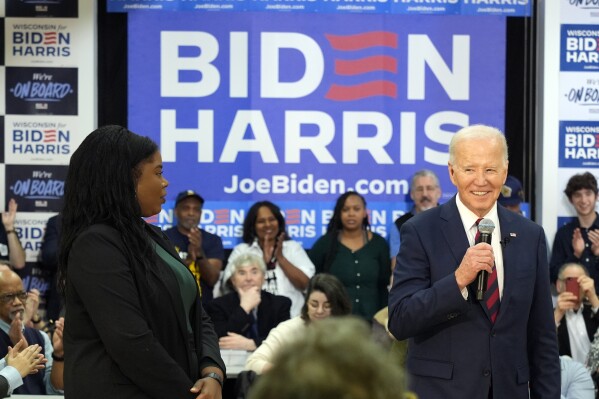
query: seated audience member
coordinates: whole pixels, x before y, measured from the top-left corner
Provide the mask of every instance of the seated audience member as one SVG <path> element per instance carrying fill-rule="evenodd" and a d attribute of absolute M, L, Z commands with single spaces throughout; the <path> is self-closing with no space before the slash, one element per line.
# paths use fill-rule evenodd
<path fill-rule="evenodd" d="M 231 266 L 232 273 L 230 279 L 223 283 L 232 285 L 233 292 L 217 298 L 206 305 L 206 310 L 213 322 L 215 330 L 219 337 L 219 345 L 221 349 L 236 349 L 252 351 L 261 344 L 271 330 L 281 322 L 289 319 L 291 303 L 289 298 L 271 294 L 261 289 L 265 278 L 266 268 L 262 257 L 248 252 L 235 258 Z"/>
<path fill-rule="evenodd" d="M 235 246 L 229 258 L 228 263 L 223 274 L 223 281 L 227 281 L 232 273 L 232 264 L 238 256 L 249 251 L 263 258 L 267 268 L 263 289 L 269 293 L 288 297 L 292 302 L 290 314 L 292 318 L 298 315 L 304 303 L 303 292 L 306 288 L 310 277 L 314 274 L 314 266 L 300 242 L 289 239 L 285 232 L 285 220 L 279 207 L 268 201 L 261 201 L 252 205 L 246 215 L 243 225 L 242 243 Z M 224 293 L 228 292 L 227 287 L 223 287 Z"/>
<path fill-rule="evenodd" d="M 353 399 L 398 399 L 405 398 L 403 373 L 398 365 L 388 361 L 384 351 L 370 340 L 366 323 L 352 317 L 344 317 L 321 321 L 305 331 L 300 339 L 289 343 L 274 356 L 272 369 L 260 377 L 249 391 L 249 399 L 330 399 L 334 398 Z"/>
<path fill-rule="evenodd" d="M 46 272 L 49 283 L 49 286 L 46 292 L 46 321 L 54 321 L 58 319 L 62 308 L 62 300 L 57 287 L 58 248 L 61 229 L 61 216 L 58 214 L 48 219 L 40 250 L 41 256 L 40 268 Z M 33 322 L 35 323 L 34 327 L 38 328 L 40 321 L 35 324 L 36 319 L 34 317 Z"/>
<path fill-rule="evenodd" d="M 23 384 L 23 379 L 30 374 L 34 374 L 43 369 L 46 360 L 41 352 L 42 348 L 37 344 L 26 346 L 25 340 L 20 340 L 13 348 L 9 346 L 7 355 L 0 361 L 0 397 L 4 398 L 10 396 L 14 390 Z"/>
<path fill-rule="evenodd" d="M 25 308 L 22 319 L 23 323 L 25 326 L 37 329 L 42 329 L 45 325 L 41 319 L 38 311 L 39 307 L 40 295 L 39 290 L 32 288 L 27 294 L 27 298 L 25 302 Z M 9 265 L 0 263 L 0 272 L 5 270 L 10 271 L 11 269 Z"/>
<path fill-rule="evenodd" d="M 190 189 L 178 194 L 175 201 L 174 213 L 177 221 L 177 225 L 164 231 L 173 244 L 186 265 L 191 271 L 201 289 L 201 297 L 203 306 L 213 299 L 212 290 L 220 275 L 224 257 L 224 251 L 221 237 L 199 228 L 204 200 L 200 195 Z"/>
<path fill-rule="evenodd" d="M 595 210 L 598 191 L 597 181 L 593 174 L 587 173 L 574 175 L 570 178 L 564 191 L 576 211 L 577 217 L 571 222 L 559 228 L 555 236 L 552 248 L 550 264 L 550 276 L 552 281 L 556 281 L 558 269 L 564 264 L 572 262 L 582 264 L 587 270 L 593 280 L 599 279 L 599 221 Z"/>
<path fill-rule="evenodd" d="M 569 356 L 580 363 L 585 364 L 593 337 L 599 326 L 599 316 L 597 312 L 599 308 L 599 299 L 595 291 L 594 282 L 588 275 L 587 271 L 580 264 L 572 263 L 567 263 L 559 269 L 556 285 L 558 294 L 554 315 L 557 331 L 559 354 Z M 565 283 L 569 280 L 575 281 L 577 292 L 569 292 Z"/>
<path fill-rule="evenodd" d="M 306 295 L 306 300 L 301 311 L 301 315 L 281 323 L 270 332 L 268 336 L 256 350 L 248 357 L 245 368 L 260 374 L 271 368 L 274 355 L 283 347 L 304 334 L 308 325 L 318 322 L 332 316 L 343 316 L 351 313 L 351 304 L 346 291 L 342 284 L 335 276 L 323 273 L 314 276 L 309 282 Z"/>
<path fill-rule="evenodd" d="M 391 272 L 390 268 L 389 247 L 384 238 L 370 230 L 365 199 L 359 194 L 355 192 L 348 192 L 341 195 L 336 202 L 333 215 L 328 225 L 326 234 L 318 239 L 310 251 L 309 255 L 318 273 L 325 272 L 337 276 L 347 289 L 352 305 L 352 313 L 370 321 L 376 312 L 387 305 L 388 299 L 388 288 Z"/>
<path fill-rule="evenodd" d="M 524 194 L 521 182 L 513 176 L 509 175 L 501 189 L 500 194 L 497 200 L 499 204 L 512 211 L 517 213 L 522 214 L 522 212 L 520 208 L 520 204 L 524 201 Z"/>
<path fill-rule="evenodd" d="M 23 378 L 23 385 L 13 391 L 17 394 L 39 395 L 52 394 L 61 394 L 57 387 L 52 386 L 51 379 L 57 378 L 51 374 L 62 374 L 64 354 L 62 340 L 57 337 L 54 341 L 54 346 L 46 333 L 23 325 L 22 317 L 25 311 L 25 303 L 27 299 L 27 294 L 24 290 L 22 281 L 17 274 L 9 270 L 1 270 L 0 275 L 0 356 L 6 356 L 8 352 L 8 347 L 15 345 L 22 339 L 29 344 L 36 344 L 41 347 L 47 361 L 44 373 L 29 375 Z"/>
<path fill-rule="evenodd" d="M 560 356 L 561 376 L 561 394 L 560 399 L 591 399 L 595 398 L 595 390 L 592 378 L 590 372 L 580 363 L 567 356 Z"/>

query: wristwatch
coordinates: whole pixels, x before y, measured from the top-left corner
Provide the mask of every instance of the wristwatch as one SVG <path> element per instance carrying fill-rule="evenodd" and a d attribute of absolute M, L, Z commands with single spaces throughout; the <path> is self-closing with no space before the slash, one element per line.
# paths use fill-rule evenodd
<path fill-rule="evenodd" d="M 222 390 L 224 383 L 223 378 L 218 374 L 214 372 L 210 372 L 202 376 L 202 378 L 212 378 L 218 381 Z"/>

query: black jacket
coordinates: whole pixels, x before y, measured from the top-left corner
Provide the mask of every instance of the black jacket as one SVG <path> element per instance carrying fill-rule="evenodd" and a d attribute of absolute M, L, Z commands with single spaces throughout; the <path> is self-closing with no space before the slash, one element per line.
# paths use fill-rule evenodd
<path fill-rule="evenodd" d="M 215 299 L 206 305 L 206 310 L 214 323 L 214 327 L 216 332 L 219 337 L 226 336 L 228 331 L 246 336 L 251 325 L 251 315 L 246 313 L 240 305 L 240 298 L 236 291 Z M 262 290 L 261 293 L 261 301 L 258 307 L 258 339 L 255 346 L 259 346 L 267 336 L 271 329 L 275 327 L 281 322 L 290 319 L 290 312 L 291 302 L 289 298 L 282 296 L 274 295 Z"/>
<path fill-rule="evenodd" d="M 124 254 L 125 243 L 117 230 L 106 225 L 92 225 L 73 242 L 68 261 L 66 311 L 64 336 L 65 358 L 65 398 L 112 399 L 124 398 L 131 399 L 196 398 L 188 391 L 200 376 L 200 371 L 203 367 L 215 365 L 225 370 L 212 324 L 201 306 L 199 293 L 189 316 L 193 334 L 188 333 L 178 282 L 171 268 L 157 256 L 157 272 L 149 272 L 147 276 L 141 268 L 130 265 Z M 179 261 L 179 256 L 159 228 L 147 224 L 147 230 L 153 240 Z"/>

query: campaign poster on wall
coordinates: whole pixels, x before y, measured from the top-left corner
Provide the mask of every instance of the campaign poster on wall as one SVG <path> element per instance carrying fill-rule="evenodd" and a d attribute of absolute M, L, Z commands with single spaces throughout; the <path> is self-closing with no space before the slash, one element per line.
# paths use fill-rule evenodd
<path fill-rule="evenodd" d="M 558 186 L 561 193 L 572 176 L 589 171 L 597 177 L 597 168 L 599 164 L 599 28 L 599 6 L 596 1 L 562 1 L 559 27 L 560 37 L 559 68 L 559 128 L 558 149 L 559 153 L 558 178 Z M 559 194 L 556 212 L 557 229 L 577 214 L 565 194 Z"/>
<path fill-rule="evenodd" d="M 308 237 L 301 230 L 293 237 L 311 246 L 329 220 L 320 216 L 333 209 L 335 198 L 350 189 L 364 195 L 374 216 L 381 216 L 379 232 L 383 233 L 397 211 L 407 210 L 411 174 L 425 167 L 439 174 L 445 201 L 456 192 L 447 175 L 448 144 L 456 130 L 469 124 L 482 123 L 503 128 L 504 118 L 505 19 L 496 17 L 370 15 L 278 14 L 275 18 L 265 13 L 172 14 L 170 19 L 159 13 L 146 12 L 129 15 L 129 126 L 132 131 L 150 137 L 159 144 L 172 200 L 180 190 L 195 189 L 207 199 L 206 210 L 227 208 L 218 204 L 227 203 L 232 211 L 245 210 L 256 200 L 267 199 L 286 209 L 297 209 L 304 216 L 305 226 L 312 225 L 315 232 Z M 231 227 L 222 239 L 233 244 L 240 238 L 234 222 L 228 221 Z M 158 219 L 158 224 L 168 222 L 168 209 Z"/>
<path fill-rule="evenodd" d="M 17 19 L 10 19 L 6 26 L 5 46 L 7 64 L 11 66 L 64 66 L 73 67 L 77 66 L 80 55 L 84 46 L 82 44 L 86 39 L 85 35 L 77 33 L 81 30 L 81 22 L 75 19 L 55 19 L 43 20 L 31 18 L 19 18 Z"/>
<path fill-rule="evenodd" d="M 14 198 L 18 204 L 20 212 L 60 212 L 62 205 L 62 198 L 64 194 L 64 184 L 67 172 L 67 166 L 57 165 L 6 165 L 5 180 L 5 190 L 7 198 Z"/>
<path fill-rule="evenodd" d="M 4 139 L 6 143 L 5 147 L 8 151 L 6 157 L 7 163 L 14 164 L 68 165 L 72 154 L 83 140 L 86 134 L 81 127 L 78 118 L 73 116 L 6 115 L 5 120 L 6 125 Z"/>
<path fill-rule="evenodd" d="M 6 91 L 6 114 L 38 114 L 51 115 L 77 115 L 78 109 L 78 68 L 46 68 L 24 67 L 6 67 L 5 79 Z"/>

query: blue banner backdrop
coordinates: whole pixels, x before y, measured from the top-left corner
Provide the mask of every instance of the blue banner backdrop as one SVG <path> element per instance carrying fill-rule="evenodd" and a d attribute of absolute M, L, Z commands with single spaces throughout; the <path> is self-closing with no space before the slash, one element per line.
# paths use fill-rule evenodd
<path fill-rule="evenodd" d="M 447 175 L 448 145 L 453 133 L 463 126 L 479 122 L 503 128 L 504 112 L 505 18 L 497 17 L 307 14 L 228 13 L 201 14 L 177 13 L 144 12 L 129 15 L 129 129 L 150 137 L 160 144 L 171 199 L 182 189 L 197 189 L 208 201 L 205 215 L 229 208 L 229 215 L 248 208 L 255 200 L 268 199 L 303 215 L 332 209 L 336 197 L 350 189 L 365 195 L 371 210 L 385 212 L 374 225 L 383 236 L 393 219 L 410 208 L 408 191 L 411 175 L 420 168 L 432 169 L 439 175 L 445 200 L 456 192 Z M 302 216 L 298 226 L 315 226 L 313 234 L 298 228 L 291 236 L 309 246 L 321 234 L 323 219 Z M 238 242 L 240 230 L 219 231 L 228 247 Z M 171 215 L 168 205 L 155 222 L 166 225 Z M 217 223 L 205 217 L 202 224 L 216 231 Z M 233 227 L 239 220 L 228 220 Z"/>

